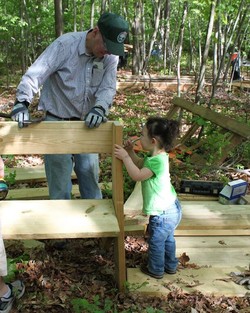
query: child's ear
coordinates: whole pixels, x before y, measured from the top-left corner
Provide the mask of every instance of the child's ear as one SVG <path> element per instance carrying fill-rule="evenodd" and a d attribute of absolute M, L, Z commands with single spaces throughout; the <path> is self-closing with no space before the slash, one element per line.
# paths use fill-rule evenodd
<path fill-rule="evenodd" d="M 156 138 L 152 138 L 151 142 L 152 144 L 156 144 L 157 143 L 157 139 Z"/>

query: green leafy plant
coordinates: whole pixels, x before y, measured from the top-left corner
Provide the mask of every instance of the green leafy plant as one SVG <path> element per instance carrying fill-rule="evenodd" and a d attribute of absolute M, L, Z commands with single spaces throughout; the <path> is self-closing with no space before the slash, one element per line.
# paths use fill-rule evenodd
<path fill-rule="evenodd" d="M 19 263 L 27 263 L 29 259 L 29 256 L 25 254 L 22 255 L 16 258 L 10 259 L 12 258 L 7 258 L 7 272 L 8 272 L 7 276 L 4 277 L 5 282 L 10 282 L 14 280 L 16 276 L 19 272 L 22 272 L 22 270 L 17 268 L 16 264 Z"/>
<path fill-rule="evenodd" d="M 125 283 L 125 289 L 129 292 L 133 292 L 137 291 L 141 288 L 144 287 L 150 283 L 148 282 L 146 282 L 146 281 L 142 283 L 129 283 L 127 280 Z"/>
<path fill-rule="evenodd" d="M 111 299 L 105 299 L 103 304 L 101 303 L 99 295 L 95 295 L 93 298 L 93 303 L 91 303 L 87 300 L 78 298 L 71 301 L 75 313 L 80 313 L 84 312 L 89 313 L 107 313 L 112 312 L 114 313 L 118 312 L 117 309 L 116 305 L 114 303 Z"/>
<path fill-rule="evenodd" d="M 16 181 L 16 171 L 12 172 L 9 172 L 8 174 L 8 170 L 4 171 L 6 172 L 5 177 L 6 182 L 10 185 L 14 185 Z"/>

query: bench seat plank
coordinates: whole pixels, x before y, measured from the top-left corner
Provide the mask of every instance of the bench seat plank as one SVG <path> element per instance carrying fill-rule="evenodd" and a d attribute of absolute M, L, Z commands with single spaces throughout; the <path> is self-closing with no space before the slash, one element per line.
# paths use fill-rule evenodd
<path fill-rule="evenodd" d="M 0 217 L 2 224 L 2 233 L 4 239 L 46 239 L 69 238 L 80 238 L 113 237 L 117 237 L 120 231 L 113 205 L 112 200 L 45 200 L 37 201 L 35 200 L 21 201 L 10 200 L 12 201 L 2 201 L 0 204 Z"/>

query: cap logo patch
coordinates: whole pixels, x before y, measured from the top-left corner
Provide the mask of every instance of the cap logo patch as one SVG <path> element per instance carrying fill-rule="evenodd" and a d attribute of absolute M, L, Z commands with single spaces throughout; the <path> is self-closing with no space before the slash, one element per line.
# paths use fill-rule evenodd
<path fill-rule="evenodd" d="M 127 34 L 127 32 L 121 32 L 117 37 L 117 42 L 119 43 L 123 43 L 126 38 Z"/>

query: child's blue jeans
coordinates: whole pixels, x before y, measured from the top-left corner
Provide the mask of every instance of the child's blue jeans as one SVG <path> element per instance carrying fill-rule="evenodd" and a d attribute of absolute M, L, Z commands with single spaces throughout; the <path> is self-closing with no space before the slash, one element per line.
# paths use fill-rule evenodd
<path fill-rule="evenodd" d="M 174 271 L 176 270 L 178 264 L 178 260 L 176 257 L 176 244 L 174 236 L 174 232 L 181 220 L 182 214 L 181 206 L 178 199 L 160 215 L 150 216 L 149 221 L 149 238 L 148 242 L 149 246 L 148 251 L 148 270 L 152 273 L 156 275 L 163 275 L 165 270 Z"/>

